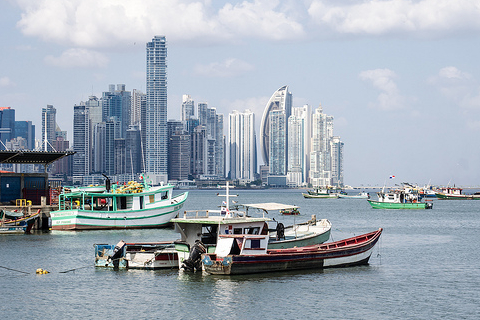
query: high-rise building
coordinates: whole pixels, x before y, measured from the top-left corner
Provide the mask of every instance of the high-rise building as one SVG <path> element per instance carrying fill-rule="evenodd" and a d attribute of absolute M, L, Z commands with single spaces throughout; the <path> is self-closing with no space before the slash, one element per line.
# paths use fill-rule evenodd
<path fill-rule="evenodd" d="M 224 118 L 223 114 L 216 114 L 216 121 L 215 144 L 215 160 L 216 176 L 220 179 L 224 179 L 226 175 L 225 174 L 225 166 L 226 156 L 225 147 L 224 124 Z"/>
<path fill-rule="evenodd" d="M 142 115 L 142 107 L 145 108 L 146 102 L 146 95 L 140 91 L 136 89 L 133 89 L 132 92 L 131 103 L 130 120 L 130 124 L 133 125 L 138 125 L 141 123 Z"/>
<path fill-rule="evenodd" d="M 287 181 L 288 185 L 294 187 L 303 185 L 307 182 L 309 166 L 310 134 L 311 108 L 308 104 L 304 106 L 292 108 L 292 114 L 288 120 L 288 158 Z"/>
<path fill-rule="evenodd" d="M 194 101 L 191 97 L 190 95 L 184 94 L 182 97 L 182 112 L 181 119 L 182 121 L 186 121 L 194 117 L 194 109 L 195 111 L 194 105 Z"/>
<path fill-rule="evenodd" d="M 285 118 L 285 122 L 291 114 L 292 102 L 292 94 L 288 90 L 288 86 L 284 86 L 275 91 L 269 100 L 265 108 L 262 118 L 260 131 L 260 147 L 265 166 L 270 164 L 270 151 L 271 149 L 270 144 L 271 140 L 270 135 L 270 113 L 274 111 L 283 111 Z M 285 143 L 287 143 L 287 137 L 285 137 Z M 279 161 L 276 158 L 274 161 L 275 162 Z M 286 167 L 286 163 L 282 165 Z"/>
<path fill-rule="evenodd" d="M 83 177 L 89 174 L 91 170 L 91 149 L 90 126 L 89 111 L 87 107 L 84 105 L 74 105 L 73 128 L 73 150 L 76 152 L 73 156 L 73 182 L 81 184 L 83 183 Z"/>
<path fill-rule="evenodd" d="M 309 181 L 314 187 L 321 186 L 328 186 L 332 184 L 331 143 L 333 135 L 333 117 L 325 114 L 324 115 L 321 103 L 312 116 L 312 135 L 310 159 L 310 166 Z"/>
<path fill-rule="evenodd" d="M 229 171 L 230 179 L 235 180 L 244 180 L 248 182 L 255 180 L 256 172 L 256 144 L 255 121 L 255 117 L 253 112 L 247 109 L 242 113 L 235 110 L 229 114 Z"/>
<path fill-rule="evenodd" d="M 210 108 L 207 103 L 198 103 L 198 115 L 199 125 L 205 127 L 206 140 L 204 146 L 206 148 L 205 152 L 206 158 L 205 170 L 202 174 L 204 178 L 215 179 L 225 179 L 225 161 L 223 125 L 223 115 L 217 115 L 216 108 Z"/>
<path fill-rule="evenodd" d="M 130 125 L 131 111 L 131 93 L 125 90 L 125 84 L 118 84 L 115 91 L 115 85 L 109 85 L 109 91 L 102 94 L 102 120 L 106 122 L 113 117 L 119 122 L 120 126 L 119 130 L 120 134 L 120 138 L 124 138 L 129 125 Z"/>
<path fill-rule="evenodd" d="M 167 110 L 167 44 L 165 36 L 155 36 L 152 40 L 146 44 L 146 129 L 146 139 L 145 143 L 146 153 L 146 170 L 150 177 L 154 183 L 167 180 L 168 173 L 167 170 Z"/>
<path fill-rule="evenodd" d="M 273 176 L 282 176 L 286 175 L 287 171 L 287 118 L 285 110 L 272 110 L 269 114 L 269 153 L 269 174 Z"/>
<path fill-rule="evenodd" d="M 343 178 L 343 152 L 344 144 L 338 136 L 333 136 L 331 142 L 331 158 L 332 158 L 331 162 L 332 168 L 331 167 L 332 177 L 332 185 L 343 187 L 344 183 Z"/>
<path fill-rule="evenodd" d="M 105 165 L 105 174 L 109 175 L 113 175 L 117 173 L 116 155 L 120 152 L 116 152 L 116 145 L 115 143 L 116 139 L 120 139 L 120 131 L 121 125 L 120 121 L 117 121 L 115 117 L 111 117 L 108 121 L 105 122 L 106 127 L 105 128 L 105 159 L 104 157 Z"/>
<path fill-rule="evenodd" d="M 0 107 L 0 150 L 4 150 L 7 142 L 16 137 L 15 136 L 15 110 L 8 107 Z"/>
<path fill-rule="evenodd" d="M 198 179 L 202 177 L 206 173 L 207 169 L 207 137 L 206 130 L 205 126 L 199 125 L 195 127 L 191 136 L 192 142 L 191 156 L 192 166 L 191 170 L 194 177 Z"/>
<path fill-rule="evenodd" d="M 126 134 L 126 146 L 125 150 L 126 154 L 126 173 L 129 174 L 134 175 L 142 172 L 142 162 L 141 141 L 141 137 L 139 125 L 131 125 Z"/>
<path fill-rule="evenodd" d="M 174 180 L 184 180 L 188 179 L 190 173 L 191 149 L 191 136 L 184 131 L 176 131 L 170 136 L 169 151 L 169 179 Z"/>
<path fill-rule="evenodd" d="M 53 143 L 56 139 L 56 131 L 57 127 L 56 122 L 56 109 L 51 105 L 47 105 L 47 107 L 42 109 L 42 145 L 44 151 L 53 151 Z"/>
<path fill-rule="evenodd" d="M 31 150 L 35 149 L 35 125 L 32 124 L 32 121 L 15 121 L 15 136 L 24 138 L 27 142 L 27 147 L 30 151 Z"/>
<path fill-rule="evenodd" d="M 65 178 L 72 175 L 71 168 L 71 161 L 72 161 L 71 157 L 64 157 L 64 158 L 57 160 L 53 165 L 52 174 L 54 175 L 63 176 L 65 180 Z M 65 138 L 61 137 L 57 137 L 53 144 L 54 149 L 58 151 L 65 151 L 69 149 L 69 141 L 63 139 Z"/>

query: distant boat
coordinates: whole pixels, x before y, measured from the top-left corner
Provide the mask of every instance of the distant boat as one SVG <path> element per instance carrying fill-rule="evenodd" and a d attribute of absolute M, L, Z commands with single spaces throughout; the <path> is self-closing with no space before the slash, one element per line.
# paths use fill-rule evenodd
<path fill-rule="evenodd" d="M 202 260 L 206 273 L 228 275 L 261 273 L 307 269 L 321 269 L 333 267 L 346 267 L 367 264 L 375 246 L 382 233 L 381 227 L 377 231 L 334 242 L 302 247 L 298 247 L 286 249 L 268 249 L 268 237 L 260 235 L 221 235 L 215 253 L 208 253 L 202 254 Z"/>
<path fill-rule="evenodd" d="M 338 198 L 349 199 L 369 199 L 370 197 L 369 193 L 363 192 L 360 193 L 355 195 L 350 195 L 342 193 L 338 194 Z"/>
<path fill-rule="evenodd" d="M 316 188 L 312 190 L 308 190 L 307 193 L 302 193 L 305 199 L 306 198 L 337 198 L 338 196 L 338 189 L 330 187 L 325 187 L 327 188 Z"/>
<path fill-rule="evenodd" d="M 110 185 L 109 180 L 101 192 L 97 187 L 92 192 L 88 189 L 80 189 L 73 193 L 71 189 L 64 190 L 59 196 L 59 210 L 50 212 L 53 230 L 80 230 L 103 229 L 132 229 L 164 227 L 170 225 L 170 220 L 177 216 L 178 212 L 183 206 L 188 196 L 188 192 L 173 196 L 173 186 L 169 184 L 157 186 L 149 186 L 143 178 L 144 183 L 130 182 L 125 186 Z"/>
<path fill-rule="evenodd" d="M 463 189 L 462 188 L 454 187 L 447 187 L 445 188 L 440 188 L 440 191 L 435 194 L 438 199 L 445 200 L 480 200 L 480 193 L 471 194 L 471 195 L 464 194 L 462 193 Z"/>
<path fill-rule="evenodd" d="M 390 192 L 377 192 L 378 200 L 373 200 L 369 199 L 367 200 L 374 209 L 432 209 L 433 205 L 431 202 L 424 202 L 422 198 L 416 190 L 406 187 L 402 189 L 391 190 Z"/>
<path fill-rule="evenodd" d="M 291 209 L 284 209 L 280 210 L 280 214 L 285 215 L 298 215 L 300 214 L 300 210 L 299 212 L 298 208 L 295 208 Z"/>

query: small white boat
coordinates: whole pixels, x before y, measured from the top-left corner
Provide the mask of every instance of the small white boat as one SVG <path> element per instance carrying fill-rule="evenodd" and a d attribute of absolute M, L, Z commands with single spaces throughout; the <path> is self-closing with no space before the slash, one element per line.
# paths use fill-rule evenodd
<path fill-rule="evenodd" d="M 167 268 L 178 268 L 178 256 L 173 242 L 159 242 L 137 243 L 127 243 L 122 240 L 117 245 L 99 244 L 95 244 L 95 266 L 98 267 L 134 269 L 144 269 L 153 270 Z"/>
<path fill-rule="evenodd" d="M 369 193 L 365 192 L 361 192 L 361 193 L 355 195 L 351 195 L 342 193 L 338 194 L 338 198 L 347 199 L 369 199 L 370 197 Z"/>

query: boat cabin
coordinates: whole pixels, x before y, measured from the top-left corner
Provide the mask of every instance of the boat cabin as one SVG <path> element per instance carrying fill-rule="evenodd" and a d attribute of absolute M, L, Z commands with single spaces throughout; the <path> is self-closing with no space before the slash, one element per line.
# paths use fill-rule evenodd
<path fill-rule="evenodd" d="M 121 188 L 113 189 L 109 192 L 88 192 L 92 189 L 79 190 L 72 192 L 67 191 L 59 195 L 59 210 L 63 210 L 76 209 L 90 211 L 113 211 L 136 210 L 148 209 L 156 206 L 159 202 L 171 199 L 172 195 L 171 190 L 171 186 L 159 186 L 157 187 L 130 189 L 135 191 L 130 193 L 129 190 Z"/>

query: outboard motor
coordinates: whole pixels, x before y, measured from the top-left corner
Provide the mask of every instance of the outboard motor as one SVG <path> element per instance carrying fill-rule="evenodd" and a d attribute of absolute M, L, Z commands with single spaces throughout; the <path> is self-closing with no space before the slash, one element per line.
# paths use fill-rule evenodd
<path fill-rule="evenodd" d="M 204 244 L 199 240 L 196 240 L 190 251 L 190 253 L 189 258 L 183 261 L 182 268 L 187 271 L 193 272 L 196 270 L 201 270 L 201 254 L 206 252 L 206 248 Z"/>
<path fill-rule="evenodd" d="M 119 264 L 119 260 L 123 257 L 124 252 L 123 250 L 126 244 L 122 239 L 114 248 L 112 256 L 107 259 L 112 261 L 114 268 L 118 268 Z"/>
<path fill-rule="evenodd" d="M 276 229 L 277 240 L 279 240 L 283 238 L 284 240 L 285 236 L 284 232 L 285 228 L 283 224 L 284 223 L 278 223 Z"/>

